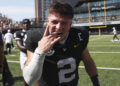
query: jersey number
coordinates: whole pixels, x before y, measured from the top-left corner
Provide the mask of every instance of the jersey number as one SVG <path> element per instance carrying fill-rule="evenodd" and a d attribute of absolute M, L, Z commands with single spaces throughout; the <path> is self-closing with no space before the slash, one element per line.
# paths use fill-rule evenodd
<path fill-rule="evenodd" d="M 69 74 L 75 71 L 76 69 L 76 64 L 75 59 L 71 57 L 72 58 L 63 59 L 59 61 L 58 61 L 57 65 L 59 69 L 60 67 L 59 76 L 59 83 L 68 82 L 72 81 L 75 77 L 75 73 L 70 75 L 71 76 L 67 77 L 64 75 Z M 65 69 L 63 68 L 67 65 L 71 66 L 70 67 L 70 68 Z"/>
<path fill-rule="evenodd" d="M 23 41 L 23 45 L 25 46 L 25 42 L 27 38 L 27 35 L 25 33 Z"/>

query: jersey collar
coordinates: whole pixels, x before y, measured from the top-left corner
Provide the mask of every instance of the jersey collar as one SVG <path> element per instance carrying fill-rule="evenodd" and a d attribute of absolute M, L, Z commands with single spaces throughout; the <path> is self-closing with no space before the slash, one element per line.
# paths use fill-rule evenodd
<path fill-rule="evenodd" d="M 21 31 L 26 32 L 26 30 L 24 29 Z"/>
<path fill-rule="evenodd" d="M 69 31 L 65 39 L 65 40 L 59 42 L 61 45 L 65 44 L 66 41 L 68 37 L 69 33 Z"/>

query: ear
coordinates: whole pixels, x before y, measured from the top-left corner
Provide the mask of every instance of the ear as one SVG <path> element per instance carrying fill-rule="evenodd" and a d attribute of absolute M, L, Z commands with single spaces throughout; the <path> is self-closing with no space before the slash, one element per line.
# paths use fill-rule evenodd
<path fill-rule="evenodd" d="M 72 21 L 71 19 L 70 25 L 72 25 Z"/>

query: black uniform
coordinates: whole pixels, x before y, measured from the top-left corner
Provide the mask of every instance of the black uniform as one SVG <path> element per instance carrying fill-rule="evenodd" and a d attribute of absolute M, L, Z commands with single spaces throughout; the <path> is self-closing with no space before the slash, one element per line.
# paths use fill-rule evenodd
<path fill-rule="evenodd" d="M 43 67 L 42 78 L 40 80 L 40 85 L 38 86 L 77 86 L 78 82 L 79 75 L 78 74 L 78 67 L 81 60 L 82 60 L 81 55 L 83 51 L 86 47 L 88 42 L 88 36 L 89 38 L 88 31 L 84 29 L 86 28 L 77 29 L 71 28 L 68 36 L 64 44 L 65 45 L 62 45 L 58 43 L 55 44 L 52 50 L 56 51 L 51 55 L 50 56 L 46 56 L 45 59 Z M 31 51 L 34 52 L 34 51 L 38 45 L 38 41 L 40 40 L 42 36 L 41 33 L 44 33 L 39 30 L 35 30 L 28 32 L 28 36 L 26 42 L 26 48 Z"/>
<path fill-rule="evenodd" d="M 24 45 L 25 36 L 26 34 L 26 30 L 20 30 L 18 31 L 14 34 L 15 40 L 21 40 L 22 44 Z"/>
<path fill-rule="evenodd" d="M 21 41 L 21 45 L 24 46 L 25 46 L 25 43 L 24 42 L 26 38 L 26 30 L 22 29 L 24 30 L 21 30 L 17 31 L 14 35 L 16 41 Z M 20 50 L 20 65 L 22 70 L 23 70 L 25 62 L 27 58 L 27 54 L 26 49 L 22 49 L 24 50 Z"/>

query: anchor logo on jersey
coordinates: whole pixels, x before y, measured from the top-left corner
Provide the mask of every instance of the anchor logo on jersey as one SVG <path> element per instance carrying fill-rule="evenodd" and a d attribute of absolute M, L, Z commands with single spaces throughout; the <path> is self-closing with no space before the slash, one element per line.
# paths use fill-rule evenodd
<path fill-rule="evenodd" d="M 63 48 L 64 53 L 67 49 L 68 48 Z"/>

